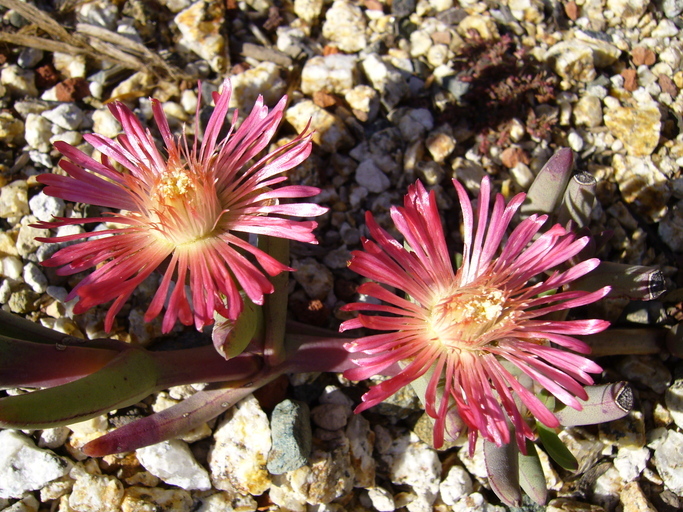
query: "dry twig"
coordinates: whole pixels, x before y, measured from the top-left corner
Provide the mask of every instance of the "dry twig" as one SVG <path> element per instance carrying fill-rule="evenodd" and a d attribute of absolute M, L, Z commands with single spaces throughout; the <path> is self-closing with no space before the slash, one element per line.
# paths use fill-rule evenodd
<path fill-rule="evenodd" d="M 17 0 L 0 0 L 0 6 L 14 10 L 36 27 L 47 34 L 50 38 L 39 37 L 21 32 L 15 33 L 0 32 L 0 41 L 20 46 L 30 47 L 52 52 L 59 52 L 75 54 L 84 54 L 97 60 L 108 61 L 138 71 L 148 70 L 156 74 L 172 79 L 184 79 L 191 78 L 179 69 L 167 63 L 158 55 L 143 45 L 102 27 L 86 24 L 77 23 L 75 33 L 71 33 L 47 14 L 34 6 Z"/>

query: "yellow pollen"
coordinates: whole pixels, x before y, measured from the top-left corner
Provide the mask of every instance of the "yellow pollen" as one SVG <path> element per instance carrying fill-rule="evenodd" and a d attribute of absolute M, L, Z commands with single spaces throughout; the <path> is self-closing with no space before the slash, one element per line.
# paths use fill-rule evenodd
<path fill-rule="evenodd" d="M 165 174 L 162 178 L 155 191 L 159 203 L 163 204 L 170 200 L 183 196 L 193 189 L 191 181 L 184 169 L 176 169 Z"/>
<path fill-rule="evenodd" d="M 433 335 L 443 344 L 452 348 L 471 348 L 477 344 L 477 340 L 484 334 L 495 328 L 504 312 L 505 296 L 501 290 L 494 288 L 481 288 L 459 290 L 454 293 L 443 298 L 431 309 L 429 323 Z"/>
<path fill-rule="evenodd" d="M 215 197 L 208 197 L 206 191 L 191 173 L 191 170 L 183 166 L 174 166 L 167 170 L 159 179 L 150 195 L 151 202 L 148 212 L 150 222 L 154 224 L 156 228 L 154 232 L 159 239 L 177 246 L 196 243 L 207 237 L 215 227 L 216 220 L 220 215 L 220 209 Z"/>

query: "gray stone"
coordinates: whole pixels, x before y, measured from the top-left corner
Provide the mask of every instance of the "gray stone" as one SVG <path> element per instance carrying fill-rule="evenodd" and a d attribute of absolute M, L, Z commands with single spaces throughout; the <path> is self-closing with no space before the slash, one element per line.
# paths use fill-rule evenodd
<path fill-rule="evenodd" d="M 373 487 L 368 489 L 367 490 L 369 499 L 370 499 L 373 508 L 379 512 L 393 512 L 396 508 L 394 498 L 390 492 L 381 487 Z"/>
<path fill-rule="evenodd" d="M 365 160 L 358 165 L 355 175 L 355 180 L 357 184 L 366 188 L 369 192 L 376 193 L 380 193 L 388 190 L 391 185 L 389 178 L 384 174 L 380 168 L 376 166 L 373 160 Z"/>
<path fill-rule="evenodd" d="M 55 125 L 66 130 L 75 130 L 79 128 L 84 119 L 83 111 L 73 103 L 64 103 L 42 113 L 43 116 Z"/>
<path fill-rule="evenodd" d="M 37 302 L 39 295 L 31 290 L 22 287 L 11 294 L 8 303 L 10 309 L 13 313 L 24 314 L 37 310 Z"/>
<path fill-rule="evenodd" d="M 323 258 L 325 265 L 333 269 L 342 269 L 347 267 L 347 265 L 351 258 L 351 254 L 349 250 L 344 246 L 332 250 L 327 253 Z"/>
<path fill-rule="evenodd" d="M 662 5 L 662 9 L 666 17 L 671 19 L 676 17 L 683 12 L 683 0 L 663 0 Z"/>
<path fill-rule="evenodd" d="M 470 30 L 475 30 L 483 40 L 493 40 L 498 39 L 499 33 L 495 21 L 492 17 L 481 14 L 471 14 L 461 20 L 457 27 L 457 31 L 461 36 L 466 37 Z"/>
<path fill-rule="evenodd" d="M 49 154 L 34 150 L 35 151 L 29 151 L 29 155 L 30 159 L 36 166 L 41 167 L 48 169 L 52 169 L 52 162 L 51 158 Z"/>
<path fill-rule="evenodd" d="M 362 65 L 365 74 L 370 81 L 373 87 L 380 93 L 381 99 L 384 104 L 388 109 L 392 109 L 405 97 L 411 92 L 408 84 L 401 71 L 390 63 L 385 61 L 379 55 L 372 53 L 363 60 Z"/>
<path fill-rule="evenodd" d="M 24 47 L 20 52 L 17 58 L 17 63 L 21 68 L 28 69 L 34 68 L 44 57 L 44 52 L 41 50 L 36 48 Z"/>
<path fill-rule="evenodd" d="M 352 413 L 351 407 L 344 404 L 327 403 L 316 406 L 311 412 L 311 416 L 314 424 L 326 430 L 333 431 L 346 427 L 348 420 Z"/>
<path fill-rule="evenodd" d="M 441 475 L 441 465 L 437 452 L 424 443 L 420 441 L 414 433 L 409 433 L 390 440 L 388 444 L 377 447 L 382 459 L 386 462 L 389 468 L 389 476 L 392 482 L 397 485 L 409 485 L 415 498 L 407 505 L 407 509 L 411 512 L 431 511 L 439 490 L 439 483 Z"/>
<path fill-rule="evenodd" d="M 25 129 L 24 122 L 20 119 L 16 118 L 12 113 L 6 112 L 0 112 L 0 139 L 7 144 L 13 144 L 17 142 L 20 142 L 24 135 Z M 0 86 L 0 95 L 4 95 L 4 87 Z"/>
<path fill-rule="evenodd" d="M 14 503 L 10 506 L 2 509 L 2 512 L 37 512 L 41 503 L 32 495 L 28 494 L 19 501 Z"/>
<path fill-rule="evenodd" d="M 47 448 L 54 449 L 63 445 L 66 441 L 71 431 L 66 427 L 53 427 L 55 428 L 45 429 L 41 431 L 38 441 L 38 446 L 42 448 Z"/>
<path fill-rule="evenodd" d="M 421 30 L 416 30 L 410 34 L 410 44 L 411 42 L 410 52 L 412 57 L 418 57 L 427 54 L 433 43 L 429 30 L 423 29 Z"/>
<path fill-rule="evenodd" d="M 354 227 L 349 224 L 345 222 L 340 228 L 340 233 L 342 241 L 345 245 L 354 245 L 360 243 L 361 234 L 359 229 Z"/>
<path fill-rule="evenodd" d="M 392 14 L 398 18 L 402 18 L 408 16 L 415 11 L 416 5 L 416 0 L 394 0 L 391 5 Z"/>
<path fill-rule="evenodd" d="M 292 266 L 298 270 L 293 275 L 295 279 L 303 288 L 309 298 L 323 300 L 328 296 L 333 286 L 333 276 L 331 271 L 325 266 L 313 258 L 304 258 L 304 259 L 292 262 Z"/>
<path fill-rule="evenodd" d="M 12 288 L 8 280 L 3 280 L 0 284 L 0 304 L 6 304 L 10 300 L 12 293 Z"/>
<path fill-rule="evenodd" d="M 375 483 L 376 469 L 376 463 L 373 454 L 375 435 L 370 426 L 369 421 L 359 414 L 353 414 L 349 420 L 345 432 L 349 442 L 351 465 L 354 471 L 354 486 L 362 488 L 372 487 Z"/>
<path fill-rule="evenodd" d="M 10 64 L 2 69 L 0 73 L 0 83 L 6 87 L 8 92 L 17 97 L 22 97 L 24 96 L 35 97 L 39 94 L 35 84 L 35 73 L 30 70 L 25 70 L 14 64 Z"/>
<path fill-rule="evenodd" d="M 623 512 L 657 512 L 657 510 L 649 501 L 637 482 L 631 482 L 624 486 L 624 487 L 620 494 L 620 500 L 623 505 Z"/>
<path fill-rule="evenodd" d="M 35 149 L 41 152 L 46 153 L 51 149 L 51 145 L 49 141 L 52 134 L 50 121 L 40 115 L 32 113 L 29 113 L 26 119 L 24 137 L 30 148 Z"/>
<path fill-rule="evenodd" d="M 666 390 L 665 397 L 665 403 L 673 420 L 679 428 L 683 428 L 683 379 L 676 379 L 670 387 Z"/>
<path fill-rule="evenodd" d="M 243 72 L 231 77 L 232 91 L 232 95 L 230 101 L 230 108 L 238 108 L 244 117 L 251 110 L 259 95 L 263 97 L 265 105 L 275 105 L 279 101 L 286 91 L 287 84 L 280 76 L 281 68 L 276 64 L 269 62 L 261 62 L 256 66 Z"/>
<path fill-rule="evenodd" d="M 250 496 L 243 496 L 236 492 L 224 492 L 226 491 L 199 498 L 200 503 L 199 508 L 193 509 L 196 512 L 248 512 L 256 511 L 258 507 L 257 502 Z"/>
<path fill-rule="evenodd" d="M 626 379 L 640 383 L 661 394 L 665 392 L 670 385 L 672 376 L 669 370 L 660 359 L 652 356 L 638 356 L 632 355 L 622 358 L 617 362 L 616 367 Z"/>
<path fill-rule="evenodd" d="M 669 430 L 666 437 L 657 447 L 654 454 L 654 461 L 657 471 L 668 489 L 680 496 L 683 495 L 683 472 L 680 467 L 683 467 L 683 434 L 673 430 Z"/>
<path fill-rule="evenodd" d="M 108 109 L 103 108 L 93 112 L 92 116 L 93 124 L 93 132 L 109 138 L 113 138 L 120 134 L 122 130 L 121 124 L 117 121 Z"/>
<path fill-rule="evenodd" d="M 398 124 L 402 136 L 405 141 L 412 142 L 420 138 L 424 137 L 425 133 L 433 128 L 434 124 L 433 116 L 429 110 L 422 108 L 418 109 L 410 109 L 399 119 Z"/>
<path fill-rule="evenodd" d="M 24 492 L 40 489 L 49 482 L 65 475 L 69 472 L 70 464 L 67 460 L 54 454 L 49 450 L 37 448 L 31 439 L 17 431 L 11 430 L 2 430 L 0 434 L 0 498 L 21 498 Z"/>
<path fill-rule="evenodd" d="M 569 450 L 575 457 L 579 465 L 578 473 L 583 473 L 595 464 L 599 459 L 604 449 L 604 444 L 597 438 L 581 428 L 566 428 L 559 433 L 559 437 L 563 444 L 565 444 Z"/>
<path fill-rule="evenodd" d="M 105 0 L 101 0 L 79 5 L 77 12 L 77 17 L 78 21 L 106 28 L 115 31 L 117 19 L 119 18 L 118 9 L 113 3 Z"/>
<path fill-rule="evenodd" d="M 618 451 L 613 463 L 622 478 L 627 482 L 635 480 L 645 468 L 650 457 L 650 450 L 645 447 L 622 446 Z"/>
<path fill-rule="evenodd" d="M 673 37 L 679 34 L 679 30 L 673 21 L 668 19 L 664 19 L 659 22 L 656 28 L 652 31 L 651 36 L 657 38 L 662 38 Z"/>
<path fill-rule="evenodd" d="M 54 145 L 54 143 L 58 141 L 62 141 L 73 146 L 77 146 L 81 144 L 83 140 L 81 133 L 77 131 L 63 131 L 65 132 L 58 133 L 51 136 L 49 140 L 50 144 Z"/>
<path fill-rule="evenodd" d="M 25 257 L 35 252 L 37 248 L 41 246 L 43 243 L 36 240 L 37 237 L 50 237 L 50 231 L 46 229 L 39 229 L 27 224 L 20 227 L 16 245 L 18 251 L 21 256 Z"/>
<path fill-rule="evenodd" d="M 30 286 L 35 293 L 43 293 L 46 291 L 48 284 L 47 278 L 38 265 L 29 261 L 23 269 L 23 281 Z"/>
<path fill-rule="evenodd" d="M 53 52 L 53 63 L 57 71 L 66 78 L 72 78 L 85 77 L 87 68 L 85 55 L 75 55 L 72 53 Z M 92 5 L 96 2 L 92 2 L 84 5 Z M 118 8 L 114 7 L 115 11 L 118 11 Z"/>
<path fill-rule="evenodd" d="M 454 465 L 450 469 L 445 479 L 439 484 L 439 490 L 441 498 L 445 504 L 452 506 L 461 499 L 473 492 L 473 485 L 472 480 L 469 474 L 462 466 Z"/>
<path fill-rule="evenodd" d="M 64 215 L 65 203 L 61 198 L 49 196 L 42 191 L 29 199 L 29 205 L 32 214 L 36 216 L 40 221 L 47 222 L 54 221 L 53 217 L 60 217 Z"/>
<path fill-rule="evenodd" d="M 300 468 L 306 464 L 311 451 L 312 439 L 309 408 L 306 403 L 287 399 L 276 406 L 272 413 L 271 422 L 272 447 L 268 457 L 267 468 L 270 473 L 277 475 Z"/>
<path fill-rule="evenodd" d="M 177 439 L 173 439 L 150 446 L 138 449 L 136 455 L 141 464 L 151 473 L 170 485 L 175 485 L 187 490 L 207 490 L 211 488 L 211 482 L 207 472 L 195 459 L 186 443 Z"/>
<path fill-rule="evenodd" d="M 23 264 L 21 260 L 15 256 L 4 256 L 0 261 L 0 276 L 6 277 L 12 280 L 17 280 L 21 278 L 23 268 Z"/>

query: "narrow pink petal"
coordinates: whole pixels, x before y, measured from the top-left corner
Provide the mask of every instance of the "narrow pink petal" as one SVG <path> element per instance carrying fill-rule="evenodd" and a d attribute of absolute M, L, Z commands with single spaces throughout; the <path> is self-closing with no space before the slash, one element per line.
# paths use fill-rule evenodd
<path fill-rule="evenodd" d="M 463 241 L 463 252 L 462 265 L 458 272 L 458 276 L 468 276 L 470 271 L 471 246 L 473 239 L 474 217 L 470 201 L 464 188 L 457 180 L 453 179 L 453 184 L 456 190 L 459 200 L 461 209 L 463 230 L 464 234 Z"/>
<path fill-rule="evenodd" d="M 77 165 L 109 179 L 117 183 L 123 184 L 124 182 L 120 172 L 111 167 L 98 162 L 88 155 L 74 147 L 62 141 L 56 141 L 54 146 L 60 153 Z M 59 162 L 61 167 L 68 171 L 64 166 L 69 163 L 63 160 Z"/>

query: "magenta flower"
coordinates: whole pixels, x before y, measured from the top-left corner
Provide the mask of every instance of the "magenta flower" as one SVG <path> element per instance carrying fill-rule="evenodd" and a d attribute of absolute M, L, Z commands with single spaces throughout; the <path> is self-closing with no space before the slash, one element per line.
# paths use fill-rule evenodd
<path fill-rule="evenodd" d="M 379 299 L 386 304 L 354 303 L 345 306 L 346 311 L 374 311 L 381 315 L 370 316 L 363 314 L 342 324 L 341 331 L 362 327 L 387 332 L 367 336 L 346 344 L 347 351 L 366 354 L 355 362 L 360 367 L 344 372 L 348 379 L 363 380 L 401 362 L 401 370 L 393 377 L 369 389 L 356 413 L 383 401 L 404 386 L 431 372 L 424 398 L 426 412 L 435 419 L 434 444 L 439 448 L 443 443 L 447 417 L 454 411 L 468 429 L 472 448 L 479 434 L 499 446 L 510 442 L 509 422 L 513 425 L 520 450 L 526 454 L 525 438 L 536 438 L 524 415 L 528 412 L 551 429 L 560 425 L 556 418 L 535 394 L 542 388 L 570 407 L 581 410 L 579 399 L 588 397 L 582 386 L 594 383 L 588 374 L 602 371 L 597 364 L 573 352 L 589 353 L 589 346 L 571 336 L 601 332 L 610 324 L 602 320 L 553 320 L 546 315 L 595 302 L 607 294 L 609 287 L 593 292 L 558 290 L 594 269 L 600 261 L 588 259 L 564 271 L 551 270 L 578 254 L 588 241 L 556 225 L 535 239 L 547 217 L 534 215 L 521 222 L 503 243 L 511 219 L 524 200 L 524 194 L 516 195 L 507 205 L 500 193 L 489 208 L 491 189 L 488 177 L 482 181 L 476 214 L 462 185 L 454 180 L 462 211 L 464 234 L 462 265 L 454 272 L 433 193 L 428 193 L 419 181 L 407 191 L 403 208 L 392 207 L 391 215 L 408 248 L 390 236 L 368 213 L 365 218 L 374 241 L 363 240 L 364 251 L 355 251 L 349 268 L 377 282 L 362 283 L 358 292 Z M 377 283 L 401 290 L 407 297 L 389 290 Z M 449 426 L 449 433 L 457 438 L 458 432 Z"/>
<path fill-rule="evenodd" d="M 283 204 L 279 201 L 312 196 L 320 189 L 306 186 L 275 186 L 287 179 L 284 173 L 304 161 L 311 152 L 310 134 L 302 135 L 249 165 L 271 141 L 281 121 L 286 102 L 285 97 L 269 112 L 260 96 L 249 116 L 237 127 L 237 111 L 233 115 L 228 135 L 217 141 L 226 118 L 231 94 L 230 82 L 225 80 L 221 93 L 214 93 L 215 106 L 200 145 L 196 139 L 190 146 L 185 135 L 175 138 L 172 134 L 160 102 L 153 100 L 153 114 L 165 147 L 166 157 L 157 149 L 150 131 L 144 128 L 133 113 L 118 101 L 109 107 L 125 132 L 114 141 L 97 134 L 85 135 L 85 139 L 102 154 L 101 163 L 66 143 L 58 142 L 54 145 L 66 158 L 59 163 L 68 176 L 52 174 L 38 177 L 46 194 L 65 199 L 121 210 L 101 217 L 82 219 L 59 218 L 52 222 L 39 223 L 41 228 L 53 228 L 71 224 L 115 222 L 122 226 L 115 229 L 42 239 L 47 242 L 85 241 L 61 249 L 42 264 L 60 268 L 58 274 L 70 275 L 92 267 L 98 267 L 73 289 L 68 298 L 80 297 L 74 312 L 81 313 L 94 306 L 114 300 L 106 315 L 105 328 L 111 330 L 114 317 L 139 284 L 156 269 L 163 270 L 163 278 L 145 314 L 145 321 L 155 318 L 166 304 L 162 328 L 167 333 L 179 319 L 185 326 L 194 323 L 198 329 L 213 322 L 214 311 L 234 321 L 244 307 L 240 289 L 255 303 L 262 304 L 264 296 L 274 290 L 266 274 L 273 275 L 291 269 L 246 241 L 249 234 L 267 235 L 314 243 L 315 222 L 289 220 L 280 215 L 307 217 L 321 215 L 326 209 L 314 204 Z M 195 133 L 199 133 L 199 109 L 195 119 Z"/>

